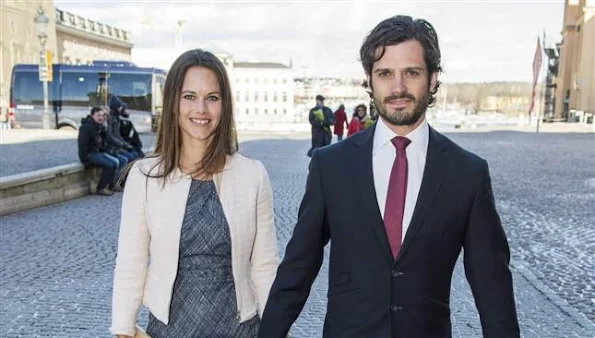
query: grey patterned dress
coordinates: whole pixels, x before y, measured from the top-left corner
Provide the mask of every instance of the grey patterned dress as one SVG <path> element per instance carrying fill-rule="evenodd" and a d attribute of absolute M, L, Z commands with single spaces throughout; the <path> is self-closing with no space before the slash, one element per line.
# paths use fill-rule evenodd
<path fill-rule="evenodd" d="M 227 220 L 224 215 L 213 181 L 192 180 L 181 233 L 179 262 L 177 276 L 174 285 L 169 315 L 169 323 L 165 325 L 150 314 L 147 332 L 153 338 L 173 337 L 178 338 L 190 337 L 199 338 L 256 337 L 259 324 L 258 315 L 240 325 L 237 315 L 237 307 L 231 260 L 231 242 Z"/>

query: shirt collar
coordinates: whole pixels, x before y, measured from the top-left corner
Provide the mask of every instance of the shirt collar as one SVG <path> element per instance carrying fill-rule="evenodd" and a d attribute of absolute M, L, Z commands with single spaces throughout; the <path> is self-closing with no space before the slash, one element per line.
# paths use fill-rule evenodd
<path fill-rule="evenodd" d="M 425 152 L 427 149 L 429 141 L 429 127 L 425 117 L 422 123 L 415 129 L 406 135 L 399 135 L 394 132 L 387 126 L 385 121 L 379 116 L 376 126 L 373 143 L 373 153 L 375 153 L 385 146 L 386 144 L 390 143 L 393 138 L 397 136 L 406 136 L 411 142 L 407 149 L 415 148 Z"/>

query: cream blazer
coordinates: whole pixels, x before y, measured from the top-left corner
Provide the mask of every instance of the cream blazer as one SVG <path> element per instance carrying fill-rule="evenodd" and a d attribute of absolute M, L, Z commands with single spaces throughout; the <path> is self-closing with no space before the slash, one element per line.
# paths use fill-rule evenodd
<path fill-rule="evenodd" d="M 118 249 L 114 277 L 111 334 L 134 335 L 137 315 L 141 302 L 163 323 L 168 324 L 170 303 L 178 266 L 180 234 L 192 178 L 178 170 L 169 175 L 164 187 L 161 180 L 146 177 L 143 173 L 148 173 L 156 162 L 155 157 L 136 161 L 129 174 L 123 196 Z M 261 316 L 277 271 L 278 261 L 271 184 L 265 168 L 260 162 L 238 154 L 227 157 L 224 170 L 213 178 L 220 201 L 230 229 L 232 266 L 237 302 L 238 319 L 242 322 L 251 318 L 258 312 Z"/>

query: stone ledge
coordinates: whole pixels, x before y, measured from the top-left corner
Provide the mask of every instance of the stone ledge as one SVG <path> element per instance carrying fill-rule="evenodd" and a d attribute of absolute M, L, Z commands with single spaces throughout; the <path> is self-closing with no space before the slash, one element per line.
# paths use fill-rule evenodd
<path fill-rule="evenodd" d="M 46 205 L 65 201 L 86 195 L 91 192 L 91 184 L 99 169 L 85 169 L 83 165 L 78 162 L 69 164 L 0 178 L 0 215 L 4 215 Z"/>

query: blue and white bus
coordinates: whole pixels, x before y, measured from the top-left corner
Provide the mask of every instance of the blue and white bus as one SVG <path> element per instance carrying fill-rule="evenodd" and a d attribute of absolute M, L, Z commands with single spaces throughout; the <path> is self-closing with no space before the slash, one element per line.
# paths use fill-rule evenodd
<path fill-rule="evenodd" d="M 53 64 L 53 81 L 48 82 L 48 110 L 52 116 L 52 126 L 57 129 L 77 129 L 81 123 L 81 119 L 89 114 L 91 106 L 106 106 L 111 95 L 116 95 L 127 105 L 130 118 L 139 132 L 149 132 L 154 130 L 162 108 L 162 95 L 166 72 L 160 69 L 152 68 L 140 68 L 129 62 L 109 61 L 94 61 L 92 65 L 77 65 Z M 10 114 L 13 126 L 25 128 L 42 128 L 43 100 L 43 83 L 39 80 L 38 65 L 19 64 L 14 66 L 12 73 L 10 96 Z"/>

